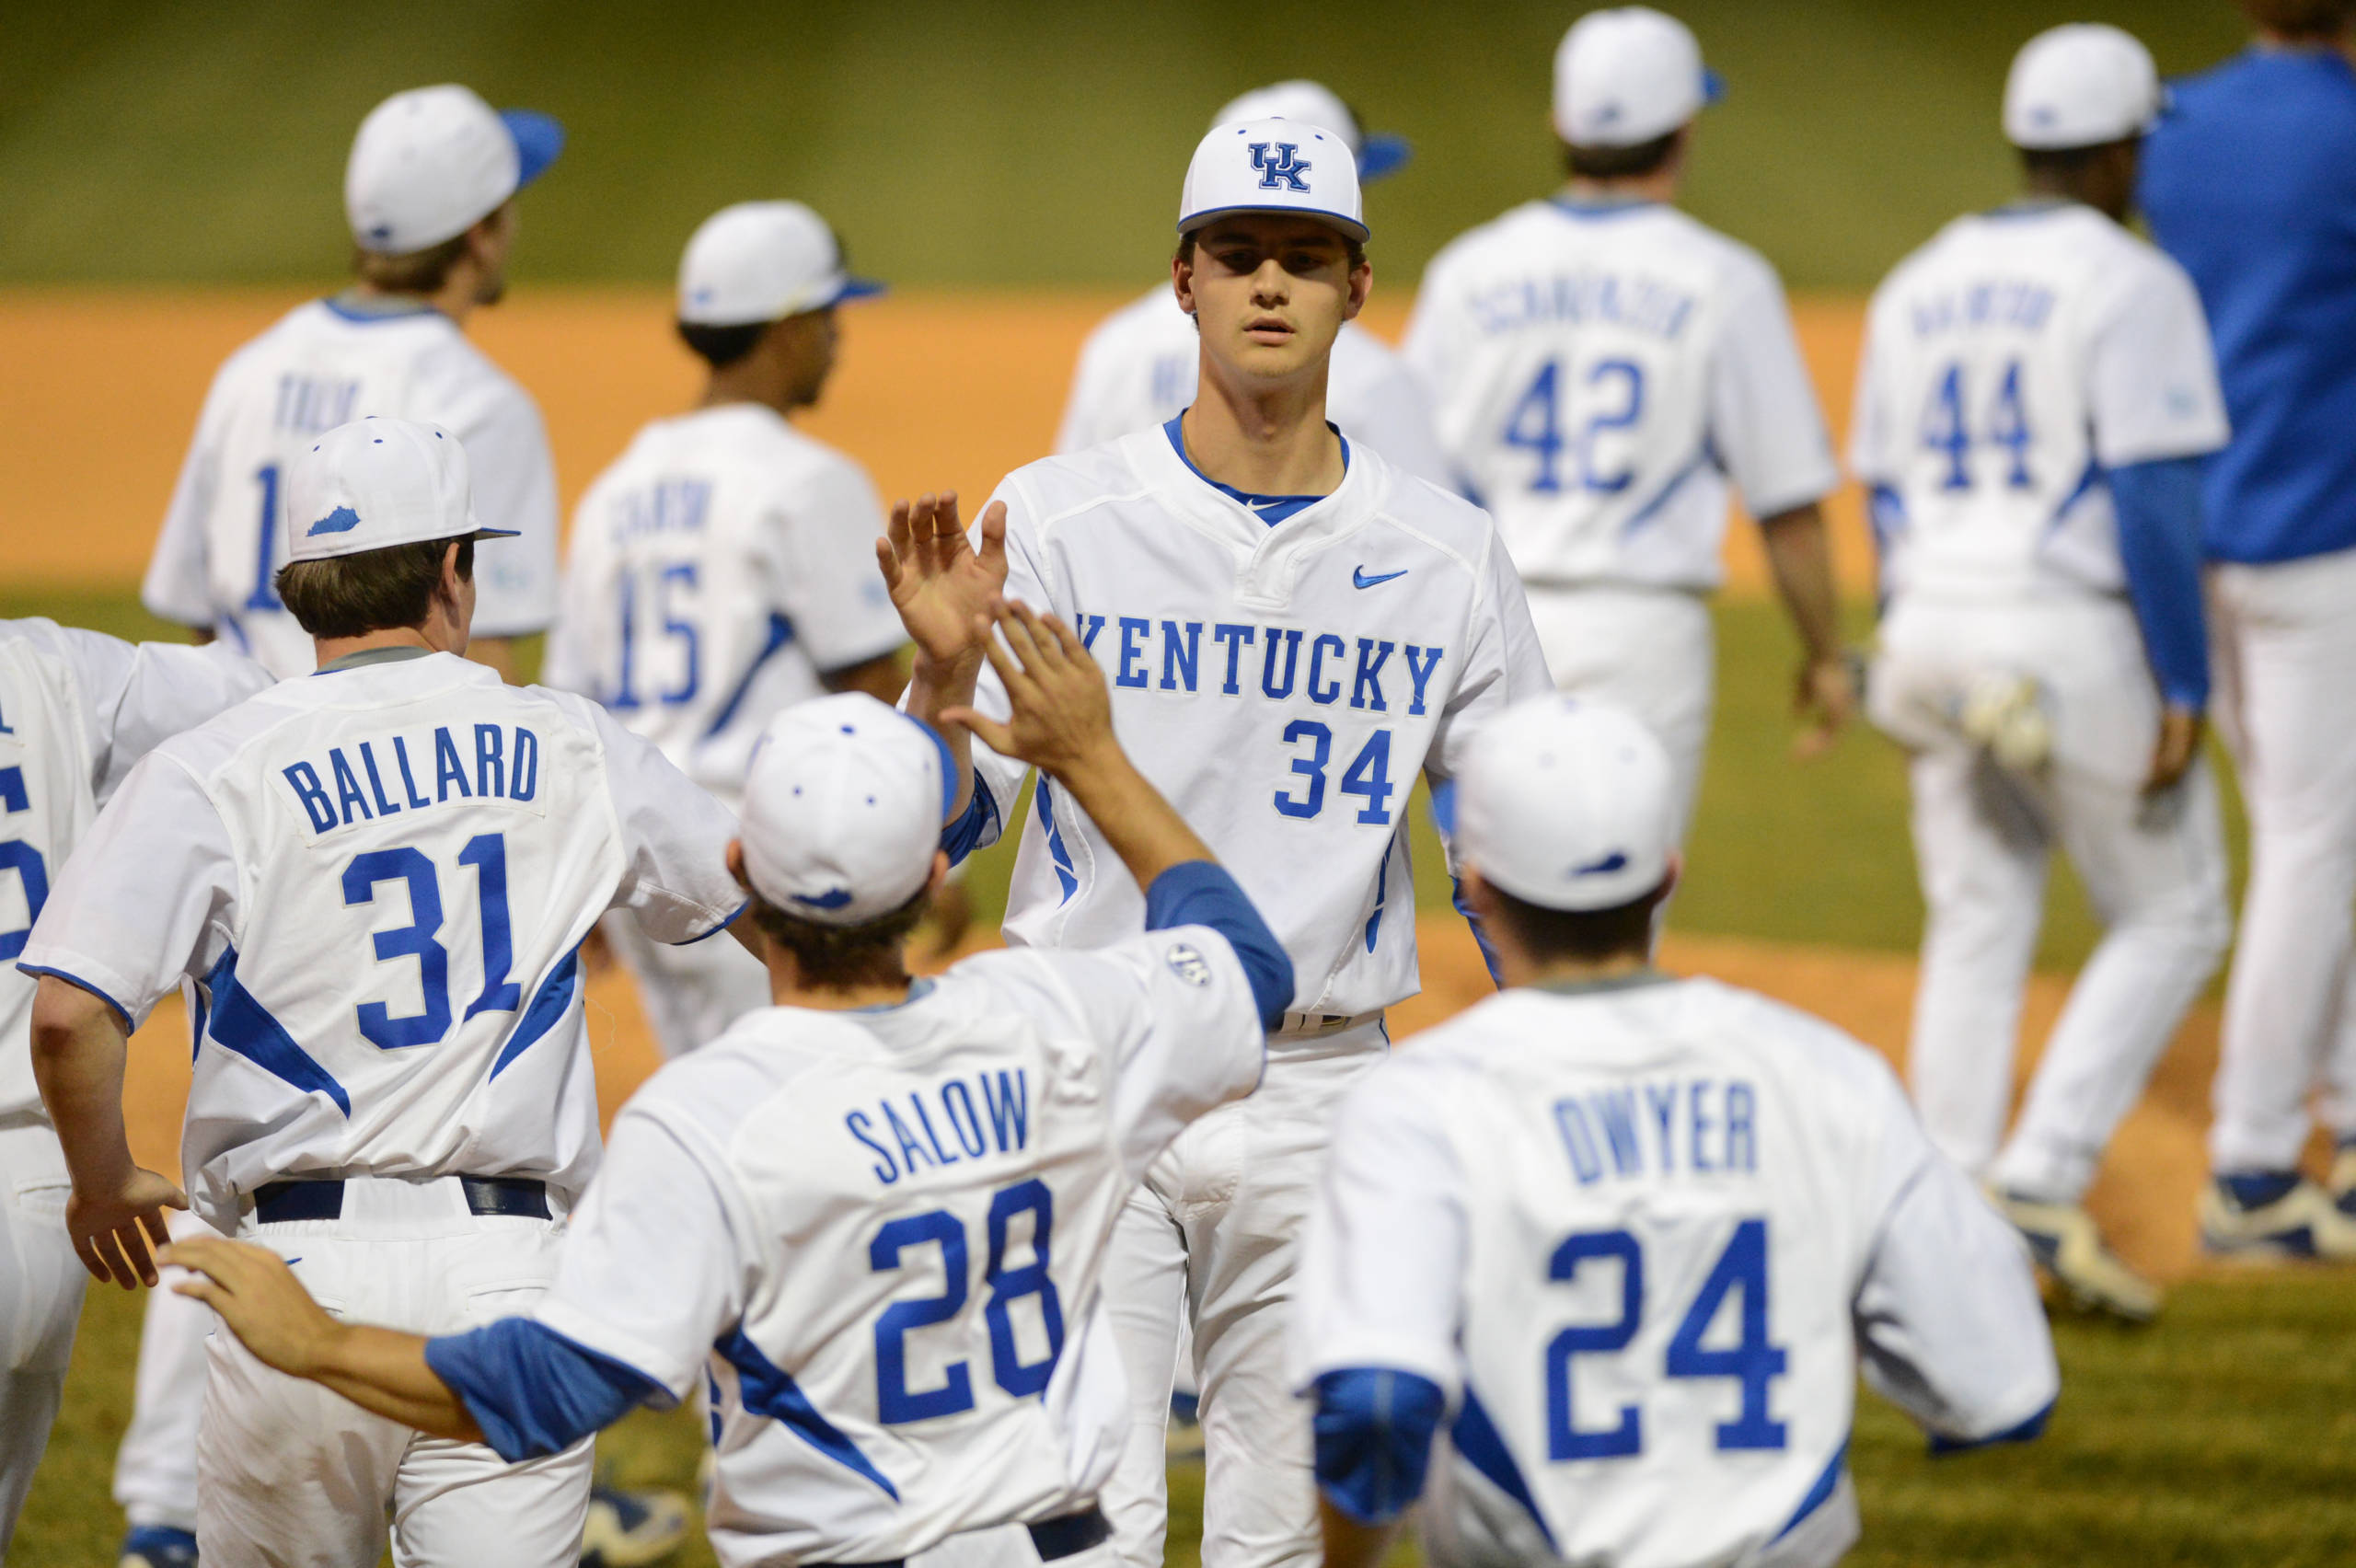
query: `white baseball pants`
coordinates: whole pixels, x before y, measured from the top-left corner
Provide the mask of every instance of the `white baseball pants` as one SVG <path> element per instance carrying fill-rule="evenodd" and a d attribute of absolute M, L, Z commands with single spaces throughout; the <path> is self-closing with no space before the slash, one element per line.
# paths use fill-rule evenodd
<path fill-rule="evenodd" d="M 57 1137 L 44 1120 L 29 1113 L 0 1123 L 0 1562 L 4 1560 L 58 1408 L 87 1276 L 74 1251 L 64 1220 L 71 1182 Z"/>
<path fill-rule="evenodd" d="M 2209 598 L 2218 726 L 2235 757 L 2249 821 L 2250 864 L 2238 946 L 2228 983 L 2210 1147 L 2212 1167 L 2219 1171 L 2289 1171 L 2298 1166 L 2309 1128 L 2308 1096 L 2321 1088 L 2320 1118 L 2339 1138 L 2356 1136 L 2356 1006 L 2350 1005 L 2351 901 L 2356 899 L 2356 549 L 2270 565 L 2218 564 L 2209 574 Z"/>
<path fill-rule="evenodd" d="M 1962 1168 L 1996 1184 L 2054 1202 L 2077 1202 L 2091 1182 L 2105 1147 L 2218 963 L 2230 936 L 2222 826 L 2213 777 L 2200 760 L 2167 796 L 2147 801 L 2140 791 L 2156 733 L 2158 703 L 2131 612 L 2121 603 L 2090 597 L 1979 605 L 1900 603 L 1888 618 L 1872 683 L 1875 717 L 1910 740 L 1913 839 L 1927 912 L 1908 1066 L 1913 1092 L 1932 1140 Z M 2048 862 L 2055 846 L 2071 857 L 2106 928 L 2052 1032 L 2010 1140 L 2004 1139 L 2023 995 L 2041 924 Z M 1958 734 L 1935 739 L 1891 714 L 1905 704 L 1919 717 L 1954 701 L 1988 670 L 2035 675 L 2052 704 L 2055 759 L 2033 778 L 2006 773 Z"/>
<path fill-rule="evenodd" d="M 1691 592 L 1600 584 L 1567 587 L 1533 584 L 1527 596 L 1553 681 L 1558 690 L 1619 708 L 1644 721 L 1669 751 L 1677 794 L 1679 839 L 1690 829 L 1706 750 L 1714 704 L 1715 634 L 1706 599 Z"/>
<path fill-rule="evenodd" d="M 133 1527 L 152 1526 L 194 1531 L 197 1524 L 197 1445 L 206 1373 L 206 1342 L 216 1318 L 206 1305 L 161 1288 L 146 1292 L 137 1364 L 133 1418 L 118 1447 L 112 1495 Z M 215 1233 L 193 1214 L 174 1211 L 166 1216 L 173 1239 Z"/>
<path fill-rule="evenodd" d="M 1127 1568 L 1159 1568 L 1167 1520 L 1166 1426 L 1182 1315 L 1192 1322 L 1207 1468 L 1202 1560 L 1206 1568 L 1312 1568 L 1320 1554 L 1309 1407 L 1296 1398 L 1285 1373 L 1284 1332 L 1300 1238 L 1322 1167 L 1329 1122 L 1344 1091 L 1388 1053 L 1388 1039 L 1377 1020 L 1324 1037 L 1272 1039 L 1265 1080 L 1252 1097 L 1218 1109 L 1190 1126 L 1150 1169 L 1123 1212 L 1107 1262 L 1104 1290 L 1129 1387 L 1134 1426 L 1101 1501 L 1114 1528 L 1114 1545 Z"/>
<path fill-rule="evenodd" d="M 591 1482 L 591 1443 L 585 1439 L 558 1455 L 509 1467 L 487 1446 L 432 1438 L 364 1411 L 320 1386 L 267 1369 L 228 1332 L 212 1334 L 198 1452 L 200 1499 L 197 1535 L 204 1568 L 375 1568 L 389 1537 L 394 1563 L 408 1568 L 570 1568 L 578 1559 Z M 553 1277 L 562 1229 L 558 1222 L 470 1214 L 456 1180 L 350 1179 L 341 1218 L 241 1227 L 241 1236 L 279 1251 L 322 1305 L 337 1316 L 431 1335 L 458 1332 L 526 1310 Z"/>
<path fill-rule="evenodd" d="M 625 912 L 615 910 L 600 920 L 599 930 L 631 974 L 646 1017 L 666 1058 L 676 1058 L 716 1038 L 745 1013 L 772 1004 L 767 967 L 730 935 L 718 934 L 682 946 L 657 942 L 646 936 Z"/>

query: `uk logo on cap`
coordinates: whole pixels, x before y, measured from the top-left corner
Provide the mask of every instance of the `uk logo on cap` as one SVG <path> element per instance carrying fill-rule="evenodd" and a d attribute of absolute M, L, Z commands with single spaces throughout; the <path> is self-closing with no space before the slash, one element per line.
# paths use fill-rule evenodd
<path fill-rule="evenodd" d="M 1294 191 L 1308 191 L 1310 188 L 1303 176 L 1310 172 L 1312 165 L 1298 160 L 1298 144 L 1287 143 L 1276 144 L 1271 156 L 1271 143 L 1250 144 L 1250 153 L 1253 167 L 1260 172 L 1259 188 L 1274 190 L 1281 186 Z"/>

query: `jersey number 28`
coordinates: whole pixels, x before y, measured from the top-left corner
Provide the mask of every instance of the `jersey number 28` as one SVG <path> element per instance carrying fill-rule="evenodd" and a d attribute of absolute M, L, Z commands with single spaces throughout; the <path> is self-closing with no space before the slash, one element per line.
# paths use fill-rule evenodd
<path fill-rule="evenodd" d="M 1044 1393 L 1065 1342 L 1060 1297 L 1049 1272 L 1054 1205 L 1051 1190 L 1034 1176 L 993 1193 L 987 1218 L 987 1260 L 982 1277 L 990 1293 L 985 1309 L 993 1379 L 1001 1389 L 1019 1399 Z M 883 1424 L 899 1424 L 973 1410 L 975 1399 L 968 1363 L 962 1359 L 948 1363 L 940 1386 L 916 1391 L 908 1388 L 906 1341 L 908 1332 L 955 1320 L 968 1301 L 969 1251 L 965 1225 L 943 1208 L 893 1219 L 882 1227 L 870 1246 L 871 1268 L 878 1274 L 905 1268 L 904 1254 L 916 1247 L 938 1247 L 944 1277 L 944 1291 L 936 1297 L 896 1301 L 879 1317 L 873 1332 L 878 1386 L 877 1409 Z M 1012 1302 L 1035 1296 L 1046 1342 L 1046 1353 L 1036 1361 L 1023 1361 L 1015 1331 Z M 1016 1216 L 1031 1216 L 1030 1262 L 1009 1266 L 1010 1235 Z"/>
<path fill-rule="evenodd" d="M 1742 1220 L 1680 1321 L 1667 1349 L 1664 1372 L 1670 1378 L 1730 1378 L 1740 1384 L 1740 1404 L 1737 1418 L 1715 1427 L 1716 1448 L 1781 1450 L 1786 1447 L 1786 1426 L 1768 1416 L 1769 1385 L 1788 1368 L 1785 1350 L 1768 1342 L 1768 1228 L 1763 1217 Z M 1575 1357 L 1623 1352 L 1638 1333 L 1645 1309 L 1644 1255 L 1639 1239 L 1625 1229 L 1573 1233 L 1557 1247 L 1550 1261 L 1549 1278 L 1568 1284 L 1588 1262 L 1615 1262 L 1621 1266 L 1621 1315 L 1615 1322 L 1572 1326 L 1560 1331 L 1548 1344 L 1544 1367 L 1549 1458 L 1557 1461 L 1630 1458 L 1643 1451 L 1643 1412 L 1635 1405 L 1623 1406 L 1612 1427 L 1580 1428 L 1571 1393 Z M 1702 1342 L 1731 1295 L 1740 1295 L 1739 1338 L 1730 1348 L 1704 1349 Z"/>

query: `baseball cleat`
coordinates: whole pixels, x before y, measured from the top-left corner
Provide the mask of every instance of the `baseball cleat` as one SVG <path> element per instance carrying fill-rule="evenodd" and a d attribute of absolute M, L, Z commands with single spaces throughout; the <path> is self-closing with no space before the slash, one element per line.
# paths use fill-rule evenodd
<path fill-rule="evenodd" d="M 687 1500 L 668 1491 L 627 1491 L 598 1485 L 592 1490 L 580 1561 L 583 1568 L 642 1568 L 670 1556 L 684 1541 L 690 1527 Z"/>
<path fill-rule="evenodd" d="M 1958 721 L 1967 739 L 1984 748 L 1999 766 L 2012 773 L 2034 773 L 2050 759 L 2052 744 L 2052 725 L 2037 682 L 2031 676 L 2008 674 L 1988 674 L 1974 682 L 1962 705 Z"/>
<path fill-rule="evenodd" d="M 199 1559 L 196 1539 L 191 1532 L 167 1527 L 145 1526 L 132 1528 L 120 1549 L 118 1568 L 197 1568 Z"/>
<path fill-rule="evenodd" d="M 2356 1137 L 2343 1139 L 2339 1143 L 2328 1182 L 2328 1190 L 2338 1209 L 2356 1220 Z"/>
<path fill-rule="evenodd" d="M 2157 1315 L 2163 1299 L 2160 1288 L 2133 1271 L 2107 1246 L 2094 1219 L 2077 1205 L 2047 1202 L 1999 1190 L 1992 1194 L 1997 1207 L 2027 1241 L 2037 1262 L 2077 1308 L 2136 1323 L 2149 1322 Z"/>
<path fill-rule="evenodd" d="M 2356 1261 L 2356 1217 L 2343 1211 L 2322 1186 L 2294 1172 L 2247 1172 L 2217 1176 L 2202 1191 L 2200 1212 L 2202 1243 L 2210 1252 L 2256 1258 L 2307 1258 L 2336 1261 Z"/>

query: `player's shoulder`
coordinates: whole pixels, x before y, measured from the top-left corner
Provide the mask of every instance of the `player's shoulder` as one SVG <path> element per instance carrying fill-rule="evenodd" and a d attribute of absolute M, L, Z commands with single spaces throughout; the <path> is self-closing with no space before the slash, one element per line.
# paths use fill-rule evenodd
<path fill-rule="evenodd" d="M 1561 237 L 1554 233 L 1561 215 L 1550 213 L 1551 203 L 1542 199 L 1519 204 L 1457 235 L 1440 247 L 1426 264 L 1422 282 L 1426 289 L 1465 280 L 1493 262 L 1519 262 Z"/>
<path fill-rule="evenodd" d="M 1192 323 L 1178 305 L 1171 286 L 1166 282 L 1104 316 L 1091 330 L 1083 343 L 1082 358 L 1128 354 L 1179 337 L 1193 335 Z"/>
<path fill-rule="evenodd" d="M 1000 497 L 1009 501 L 1013 522 L 1038 532 L 1151 493 L 1152 484 L 1138 467 L 1139 443 L 1167 442 L 1166 433 L 1159 426 L 1123 435 L 1078 451 L 1042 457 L 1011 471 L 1000 482 Z"/>
<path fill-rule="evenodd" d="M 762 1008 L 742 1016 L 716 1038 L 664 1063 L 633 1092 L 618 1115 L 653 1121 L 683 1139 L 723 1152 L 758 1124 L 765 1109 L 791 1090 L 796 1080 L 840 1055 L 847 1044 L 855 1051 L 865 1035 L 850 1020 L 795 1009 Z"/>
<path fill-rule="evenodd" d="M 1502 548 L 1493 517 L 1484 509 L 1450 490 L 1407 471 L 1361 443 L 1351 444 L 1353 467 L 1363 465 L 1369 470 L 1364 478 L 1380 492 L 1371 525 L 1403 531 L 1461 563 L 1468 571 L 1478 573 L 1493 550 Z"/>
<path fill-rule="evenodd" d="M 1649 209 L 1645 218 L 1648 239 L 1665 252 L 1696 258 L 1715 273 L 1721 292 L 1730 294 L 1770 293 L 1780 295 L 1783 286 L 1779 271 L 1761 250 L 1673 205 L 1662 203 Z"/>

